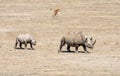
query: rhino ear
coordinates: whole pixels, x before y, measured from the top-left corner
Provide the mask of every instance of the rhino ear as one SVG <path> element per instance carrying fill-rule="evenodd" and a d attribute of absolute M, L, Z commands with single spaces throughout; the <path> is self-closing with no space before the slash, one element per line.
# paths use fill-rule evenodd
<path fill-rule="evenodd" d="M 88 39 L 88 38 L 86 36 L 85 41 L 86 43 Z"/>

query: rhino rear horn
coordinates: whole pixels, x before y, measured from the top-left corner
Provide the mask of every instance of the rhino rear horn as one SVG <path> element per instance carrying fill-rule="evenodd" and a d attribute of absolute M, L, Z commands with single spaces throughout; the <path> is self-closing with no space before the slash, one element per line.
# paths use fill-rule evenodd
<path fill-rule="evenodd" d="M 91 44 L 94 46 L 96 42 L 96 38 L 95 41 Z"/>

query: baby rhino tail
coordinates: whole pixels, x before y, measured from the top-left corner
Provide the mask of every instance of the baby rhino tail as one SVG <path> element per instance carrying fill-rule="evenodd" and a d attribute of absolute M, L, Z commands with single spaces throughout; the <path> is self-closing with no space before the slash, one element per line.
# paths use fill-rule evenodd
<path fill-rule="evenodd" d="M 61 52 L 62 48 L 65 44 L 65 40 L 64 36 L 61 40 L 58 52 L 59 54 Z"/>

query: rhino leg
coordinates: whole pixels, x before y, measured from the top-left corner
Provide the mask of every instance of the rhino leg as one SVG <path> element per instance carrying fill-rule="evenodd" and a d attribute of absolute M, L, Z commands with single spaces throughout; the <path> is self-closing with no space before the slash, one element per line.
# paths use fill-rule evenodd
<path fill-rule="evenodd" d="M 59 54 L 61 52 L 62 48 L 65 44 L 64 40 L 63 42 L 62 40 L 58 51 Z"/>
<path fill-rule="evenodd" d="M 17 47 L 18 41 L 17 43 L 16 41 L 15 46 L 15 50 Z"/>
<path fill-rule="evenodd" d="M 22 43 L 19 44 L 19 45 L 22 50 Z"/>
<path fill-rule="evenodd" d="M 67 45 L 67 49 L 70 53 L 70 47 L 71 46 Z"/>
<path fill-rule="evenodd" d="M 78 46 L 76 46 L 75 49 L 75 53 L 78 53 Z"/>
<path fill-rule="evenodd" d="M 16 49 L 19 42 L 18 39 L 16 39 L 15 48 Z"/>
<path fill-rule="evenodd" d="M 25 50 L 27 47 L 27 43 L 25 43 Z"/>
<path fill-rule="evenodd" d="M 85 45 L 84 44 L 83 48 L 86 53 L 89 53 L 87 50 Z"/>
<path fill-rule="evenodd" d="M 30 47 L 33 49 L 32 43 L 30 41 Z"/>

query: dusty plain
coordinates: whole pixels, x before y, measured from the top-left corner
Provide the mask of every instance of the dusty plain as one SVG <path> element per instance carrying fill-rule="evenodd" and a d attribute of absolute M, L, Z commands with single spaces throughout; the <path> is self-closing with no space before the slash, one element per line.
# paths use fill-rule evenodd
<path fill-rule="evenodd" d="M 120 76 L 120 1 L 118 0 L 0 0 L 0 76 Z M 84 34 L 89 36 L 93 36 L 93 38 L 97 40 L 94 49 L 89 49 L 87 50 L 91 53 L 88 54 L 83 52 L 84 51 L 82 47 L 79 48 L 79 52 L 78 54 L 74 53 L 74 49 L 75 48 L 71 48 L 72 52 L 67 52 L 66 49 L 66 45 L 63 49 L 64 52 L 58 54 L 58 51 L 61 37 L 67 32 L 69 32 L 70 31 L 83 31 Z M 36 40 L 38 45 L 34 46 L 35 50 L 30 50 L 28 44 L 28 49 L 14 49 L 15 41 L 16 36 L 21 33 L 28 33 L 32 35 Z M 60 9 L 56 17 L 52 17 L 54 9 Z"/>

